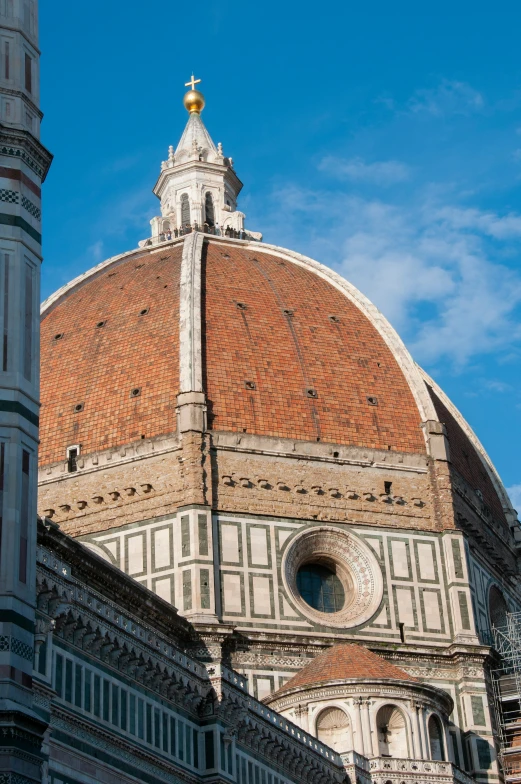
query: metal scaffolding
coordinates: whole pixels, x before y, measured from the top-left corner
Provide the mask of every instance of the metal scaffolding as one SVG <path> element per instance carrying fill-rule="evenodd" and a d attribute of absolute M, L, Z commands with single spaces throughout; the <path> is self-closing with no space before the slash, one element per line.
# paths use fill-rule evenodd
<path fill-rule="evenodd" d="M 506 782 L 520 784 L 521 780 L 521 613 L 507 613 L 505 626 L 493 629 L 495 648 L 501 659 L 500 667 L 492 672 L 492 678 L 499 743 L 499 759 Z"/>

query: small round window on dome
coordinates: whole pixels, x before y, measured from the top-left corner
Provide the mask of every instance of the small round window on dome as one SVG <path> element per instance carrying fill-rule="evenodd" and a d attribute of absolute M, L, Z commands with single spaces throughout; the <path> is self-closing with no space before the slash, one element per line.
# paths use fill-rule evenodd
<path fill-rule="evenodd" d="M 334 613 L 342 610 L 346 600 L 344 587 L 338 576 L 329 568 L 321 564 L 307 563 L 298 570 L 296 580 L 298 591 L 306 603 L 319 612 Z"/>
<path fill-rule="evenodd" d="M 130 397 L 135 397 L 133 398 L 140 396 L 141 392 L 141 388 L 137 387 L 136 388 L 132 388 L 130 393 Z"/>
<path fill-rule="evenodd" d="M 54 340 L 57 341 L 63 338 L 63 333 L 58 333 L 54 335 Z"/>
<path fill-rule="evenodd" d="M 144 308 L 140 311 L 139 315 L 142 316 L 147 315 L 149 312 L 149 308 Z"/>
<path fill-rule="evenodd" d="M 106 322 L 106 320 L 101 320 L 103 321 L 99 321 L 96 325 L 97 328 L 101 328 L 105 326 Z"/>

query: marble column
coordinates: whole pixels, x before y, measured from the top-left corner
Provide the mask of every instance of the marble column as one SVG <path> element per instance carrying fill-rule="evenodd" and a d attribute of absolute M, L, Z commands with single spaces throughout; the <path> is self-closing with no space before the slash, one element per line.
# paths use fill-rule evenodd
<path fill-rule="evenodd" d="M 362 755 L 365 755 L 364 739 L 363 735 L 361 714 L 362 698 L 353 699 L 354 717 L 354 748 L 356 752 Z"/>
<path fill-rule="evenodd" d="M 423 748 L 420 727 L 420 720 L 419 716 L 420 704 L 417 702 L 412 702 L 411 706 L 413 717 L 413 751 L 415 759 L 423 759 Z"/>
<path fill-rule="evenodd" d="M 426 760 L 430 758 L 430 754 L 428 740 L 426 733 L 425 716 L 425 707 L 423 704 L 419 704 L 418 708 L 418 712 L 420 728 L 420 733 L 422 744 L 422 759 Z"/>
<path fill-rule="evenodd" d="M 374 729 L 374 733 L 371 726 L 370 711 L 370 707 L 373 702 L 369 699 L 364 699 L 362 706 L 362 720 L 364 731 L 364 738 L 365 756 L 369 757 L 372 756 L 379 756 L 378 737 L 376 726 Z"/>

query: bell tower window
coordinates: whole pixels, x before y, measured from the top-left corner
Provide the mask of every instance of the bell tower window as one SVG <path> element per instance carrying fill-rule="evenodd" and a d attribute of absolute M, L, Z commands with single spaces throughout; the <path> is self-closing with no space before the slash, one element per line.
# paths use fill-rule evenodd
<path fill-rule="evenodd" d="M 25 89 L 30 93 L 32 93 L 32 60 L 29 54 L 25 53 Z"/>
<path fill-rule="evenodd" d="M 9 41 L 4 41 L 4 76 L 6 80 L 10 80 L 10 45 Z"/>
<path fill-rule="evenodd" d="M 191 225 L 190 218 L 190 210 L 189 197 L 187 193 L 183 193 L 181 197 L 181 224 L 183 228 Z"/>
<path fill-rule="evenodd" d="M 205 221 L 209 227 L 214 227 L 215 223 L 214 205 L 212 196 L 210 192 L 207 192 L 205 198 Z"/>

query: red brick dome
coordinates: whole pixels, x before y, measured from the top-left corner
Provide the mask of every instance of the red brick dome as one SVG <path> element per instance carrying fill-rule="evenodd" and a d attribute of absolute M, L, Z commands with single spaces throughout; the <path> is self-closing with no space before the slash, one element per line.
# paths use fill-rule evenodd
<path fill-rule="evenodd" d="M 425 443 L 418 406 L 397 356 L 362 308 L 312 268 L 276 254 L 258 243 L 254 247 L 212 239 L 205 243 L 202 262 L 202 309 L 203 385 L 208 404 L 208 424 L 211 429 L 425 454 Z M 170 433 L 176 430 L 176 397 L 179 387 L 179 334 L 180 275 L 183 241 L 158 249 L 138 251 L 105 263 L 58 292 L 43 308 L 41 344 L 42 356 L 41 465 L 64 460 L 68 446 L 81 442 L 83 455 Z"/>

